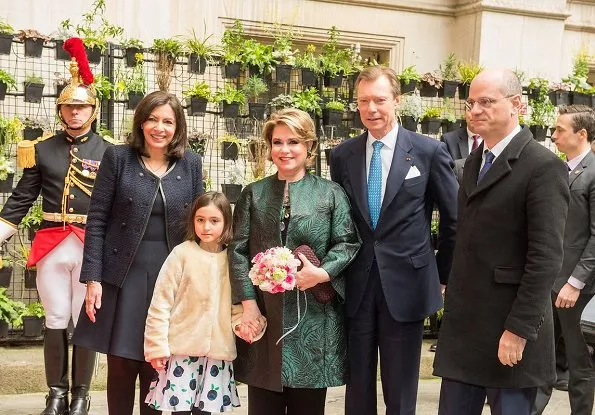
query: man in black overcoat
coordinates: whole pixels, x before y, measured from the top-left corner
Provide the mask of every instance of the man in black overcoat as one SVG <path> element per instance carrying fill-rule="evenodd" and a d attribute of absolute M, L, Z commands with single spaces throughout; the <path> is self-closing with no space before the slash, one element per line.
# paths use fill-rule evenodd
<path fill-rule="evenodd" d="M 567 167 L 557 156 L 534 140 L 529 130 L 519 126 L 518 115 L 521 104 L 521 84 L 511 70 L 487 70 L 480 73 L 472 82 L 466 106 L 471 113 L 475 131 L 485 139 L 481 147 L 467 158 L 458 198 L 458 224 L 453 266 L 446 291 L 445 308 L 434 366 L 434 374 L 442 377 L 439 415 L 480 415 L 486 395 L 493 414 L 521 415 L 530 414 L 538 386 L 551 382 L 555 379 L 552 311 L 550 297 L 552 285 L 560 269 L 563 253 L 562 244 L 569 199 Z"/>

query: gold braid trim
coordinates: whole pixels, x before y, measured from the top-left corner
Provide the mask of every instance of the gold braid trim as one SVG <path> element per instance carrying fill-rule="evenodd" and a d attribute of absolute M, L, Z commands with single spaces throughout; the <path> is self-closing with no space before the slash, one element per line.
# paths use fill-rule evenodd
<path fill-rule="evenodd" d="M 35 144 L 37 140 L 34 141 L 24 140 L 17 143 L 17 166 L 21 168 L 30 168 L 35 166 Z"/>

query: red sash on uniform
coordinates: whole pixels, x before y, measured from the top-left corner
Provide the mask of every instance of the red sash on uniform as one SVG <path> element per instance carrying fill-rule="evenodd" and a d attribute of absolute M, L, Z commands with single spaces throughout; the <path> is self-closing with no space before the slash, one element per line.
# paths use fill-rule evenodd
<path fill-rule="evenodd" d="M 35 266 L 38 261 L 42 259 L 45 255 L 51 251 L 71 233 L 73 233 L 84 243 L 85 230 L 79 227 L 67 224 L 64 226 L 46 228 L 37 231 L 33 242 L 31 248 L 30 254 L 28 258 L 26 266 L 29 268 Z"/>

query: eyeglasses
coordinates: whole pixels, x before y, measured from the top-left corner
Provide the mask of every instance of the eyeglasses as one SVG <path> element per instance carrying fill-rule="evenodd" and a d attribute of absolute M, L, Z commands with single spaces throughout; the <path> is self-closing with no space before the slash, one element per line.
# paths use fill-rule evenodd
<path fill-rule="evenodd" d="M 494 103 L 500 100 L 510 98 L 517 94 L 513 94 L 498 98 L 494 98 L 482 97 L 475 101 L 476 100 L 469 99 L 465 101 L 465 108 L 467 111 L 471 111 L 476 103 L 483 109 L 487 109 L 491 108 Z"/>

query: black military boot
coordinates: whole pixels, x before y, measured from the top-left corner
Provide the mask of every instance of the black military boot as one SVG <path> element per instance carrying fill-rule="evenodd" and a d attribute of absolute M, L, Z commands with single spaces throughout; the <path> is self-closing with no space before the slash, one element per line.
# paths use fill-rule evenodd
<path fill-rule="evenodd" d="M 70 410 L 69 415 L 88 415 L 90 404 L 89 388 L 95 364 L 96 353 L 81 347 L 73 346 L 72 369 L 72 384 Z"/>
<path fill-rule="evenodd" d="M 46 379 L 49 388 L 49 392 L 46 398 L 46 408 L 40 415 L 64 415 L 68 414 L 68 392 L 69 388 L 68 379 L 68 354 L 67 333 L 67 329 L 46 329 L 44 339 L 44 355 Z"/>

